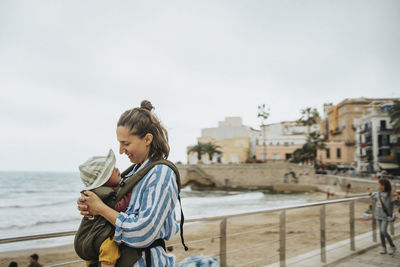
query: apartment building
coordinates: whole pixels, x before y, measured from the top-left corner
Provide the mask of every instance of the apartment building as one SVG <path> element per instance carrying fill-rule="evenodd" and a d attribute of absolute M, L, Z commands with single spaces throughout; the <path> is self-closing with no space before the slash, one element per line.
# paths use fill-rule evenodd
<path fill-rule="evenodd" d="M 369 105 L 368 111 L 361 117 L 360 122 L 357 128 L 356 149 L 357 170 L 361 172 L 374 172 L 382 170 L 391 171 L 399 169 L 397 158 L 399 154 L 400 135 L 393 132 L 388 112 L 391 108 L 394 102 L 388 102 L 384 103 L 378 102 L 379 103 L 374 102 Z"/>
<path fill-rule="evenodd" d="M 317 157 L 321 162 L 336 164 L 356 165 L 356 129 L 360 122 L 360 119 L 364 113 L 367 113 L 371 103 L 382 104 L 395 100 L 392 98 L 359 98 L 355 99 L 346 99 L 334 106 L 332 103 L 324 104 L 324 118 L 321 122 L 321 133 L 325 136 L 327 148 L 323 151 L 318 151 Z"/>
<path fill-rule="evenodd" d="M 261 136 L 256 141 L 256 159 L 262 160 L 270 162 L 283 161 L 287 161 L 291 159 L 293 153 L 296 149 L 301 148 L 307 139 L 308 131 L 313 132 L 320 132 L 320 124 L 315 124 L 310 127 L 304 126 L 295 121 L 285 121 L 283 122 L 265 125 L 261 129 Z"/>

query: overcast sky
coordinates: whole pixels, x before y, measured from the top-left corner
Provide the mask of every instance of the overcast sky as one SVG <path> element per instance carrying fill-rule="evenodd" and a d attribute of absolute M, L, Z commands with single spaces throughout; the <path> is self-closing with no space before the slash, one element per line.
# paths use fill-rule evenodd
<path fill-rule="evenodd" d="M 186 147 L 195 143 L 203 128 L 215 126 L 227 116 L 242 116 L 245 125 L 258 128 L 257 105 L 264 103 L 270 107 L 271 115 L 267 123 L 299 119 L 301 109 L 310 106 L 322 110 L 323 103 L 331 102 L 335 104 L 346 98 L 369 97 L 400 97 L 400 1 L 375 0 L 307 1 L 296 0 L 208 1 L 95 1 L 69 0 L 62 1 L 0 0 L 0 170 L 77 171 L 77 166 L 91 156 L 105 154 L 109 148 L 118 149 L 115 131 L 118 118 L 123 111 L 138 106 L 143 99 L 149 99 L 156 108 L 155 112 L 169 131 L 172 161 L 186 161 Z M 117 156 L 117 164 L 123 169 L 129 165 L 124 156 Z"/>

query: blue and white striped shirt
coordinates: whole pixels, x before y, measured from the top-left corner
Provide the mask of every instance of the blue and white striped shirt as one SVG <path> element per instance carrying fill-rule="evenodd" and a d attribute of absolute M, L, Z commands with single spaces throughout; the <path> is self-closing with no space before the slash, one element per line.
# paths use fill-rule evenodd
<path fill-rule="evenodd" d="M 132 196 L 126 212 L 120 212 L 117 218 L 114 239 L 118 243 L 124 243 L 131 247 L 142 248 L 147 247 L 154 241 L 161 238 L 167 240 L 179 232 L 179 227 L 176 221 L 175 206 L 178 200 L 178 190 L 176 180 L 176 176 L 172 169 L 165 165 L 160 164 L 153 167 L 137 185 L 132 189 Z M 175 258 L 174 256 L 166 253 L 162 247 L 151 248 L 151 256 L 152 266 L 173 266 Z M 133 267 L 145 267 L 145 253 L 143 252 L 141 257 L 138 262 L 133 265 Z M 138 170 L 150 163 L 147 160 Z M 130 175 L 137 171 L 136 169 Z"/>

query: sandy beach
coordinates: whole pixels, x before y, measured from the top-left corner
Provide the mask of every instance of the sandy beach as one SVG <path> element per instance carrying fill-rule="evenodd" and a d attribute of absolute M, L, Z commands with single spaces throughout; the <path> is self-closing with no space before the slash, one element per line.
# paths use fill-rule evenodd
<path fill-rule="evenodd" d="M 279 257 L 279 213 L 267 213 L 238 217 L 229 219 L 227 223 L 227 236 L 228 264 L 235 266 L 255 261 L 245 266 L 260 266 L 278 261 Z M 320 206 L 316 207 L 290 210 L 286 214 L 286 250 L 288 258 L 318 248 L 320 243 Z M 185 240 L 190 249 L 186 253 L 181 245 L 179 234 L 166 244 L 173 247 L 173 253 L 179 262 L 187 256 L 204 255 L 210 256 L 219 254 L 219 237 L 220 221 L 212 222 L 192 223 L 185 226 L 184 230 Z M 35 252 L 40 256 L 40 263 L 45 266 L 58 263 L 79 260 L 73 249 L 72 245 L 67 246 L 0 253 L 0 266 L 7 266 L 10 261 L 17 261 L 20 266 L 27 266 L 29 255 Z M 326 213 L 327 244 L 331 244 L 344 239 L 349 236 L 349 203 L 340 203 L 327 206 Z M 371 230 L 371 221 L 357 220 L 355 225 L 356 235 L 366 232 Z M 368 201 L 356 201 L 355 206 L 355 217 L 361 217 L 368 206 Z M 84 266 L 83 262 L 63 266 L 72 267 Z M 325 200 L 325 196 L 322 194 L 313 201 Z"/>

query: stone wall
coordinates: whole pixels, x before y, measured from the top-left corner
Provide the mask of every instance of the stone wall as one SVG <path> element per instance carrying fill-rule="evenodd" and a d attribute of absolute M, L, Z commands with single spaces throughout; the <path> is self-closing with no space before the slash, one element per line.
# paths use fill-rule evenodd
<path fill-rule="evenodd" d="M 296 164 L 284 163 L 262 163 L 258 164 L 234 164 L 196 165 L 177 165 L 181 175 L 181 180 L 182 184 L 186 184 L 190 178 L 191 180 L 196 179 L 196 174 L 199 179 L 206 177 L 201 177 L 201 175 L 197 175 L 195 169 L 200 168 L 205 174 L 208 180 L 213 180 L 216 186 L 233 185 L 241 187 L 250 186 L 248 187 L 266 186 L 284 182 L 284 177 L 285 173 L 294 172 L 300 183 L 305 180 L 315 176 L 313 168 L 308 166 L 300 166 Z"/>
<path fill-rule="evenodd" d="M 208 188 L 227 189 L 232 188 L 253 189 L 260 188 L 260 189 L 272 187 L 275 185 L 284 183 L 284 175 L 290 172 L 294 172 L 298 180 L 298 185 L 307 185 L 316 187 L 321 191 L 325 191 L 328 187 L 333 193 L 346 192 L 347 183 L 351 185 L 350 193 L 365 193 L 367 187 L 371 187 L 374 191 L 376 187 L 376 180 L 335 176 L 331 175 L 316 175 L 313 167 L 305 166 L 301 166 L 297 164 L 285 163 L 262 163 L 260 164 L 222 164 L 208 165 L 204 164 L 194 165 L 177 165 L 181 175 L 181 182 L 183 186 L 188 185 L 195 185 L 196 189 L 201 187 Z"/>

